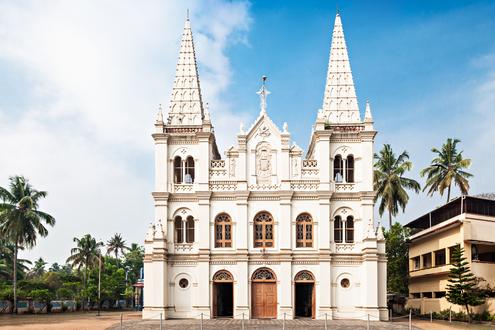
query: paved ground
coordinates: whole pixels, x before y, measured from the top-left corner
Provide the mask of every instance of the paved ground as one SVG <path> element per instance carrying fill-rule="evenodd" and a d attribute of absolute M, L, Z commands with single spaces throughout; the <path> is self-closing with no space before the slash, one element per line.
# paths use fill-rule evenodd
<path fill-rule="evenodd" d="M 217 319 L 213 320 L 205 320 L 203 324 L 203 330 L 227 330 L 242 329 L 242 321 L 230 319 Z M 244 330 L 252 329 L 279 330 L 283 329 L 283 320 L 246 320 L 244 323 Z M 170 330 L 200 330 L 200 320 L 167 320 L 163 322 L 163 329 Z M 333 320 L 327 322 L 328 329 L 350 330 L 367 329 L 367 322 L 355 320 Z M 320 320 L 287 320 L 285 324 L 285 329 L 325 329 L 324 321 Z M 160 321 L 141 320 L 139 321 L 129 321 L 123 323 L 122 329 L 128 330 L 132 329 L 143 330 L 160 329 Z M 408 325 L 404 323 L 376 322 L 370 322 L 370 329 L 408 329 Z M 108 329 L 116 330 L 120 330 L 120 323 Z M 419 329 L 414 326 L 413 329 Z"/>
<path fill-rule="evenodd" d="M 102 312 L 101 316 L 97 317 L 95 311 L 84 313 L 78 312 L 74 313 L 70 313 L 30 315 L 0 315 L 0 330 L 18 330 L 22 329 L 33 330 L 91 330 L 107 329 L 113 325 L 120 322 L 121 312 Z M 141 319 L 141 312 L 124 312 L 123 318 L 129 321 Z"/>
<path fill-rule="evenodd" d="M 87 313 L 69 313 L 42 315 L 20 315 L 16 316 L 0 315 L 0 330 L 18 330 L 22 329 L 35 330 L 56 330 L 60 329 L 75 330 L 101 330 L 106 329 L 119 330 L 121 312 L 105 312 L 97 318 L 95 311 Z M 458 322 L 449 323 L 444 321 L 435 321 L 431 324 L 429 321 L 413 320 L 413 329 L 443 330 L 452 329 L 486 330 L 495 329 L 495 326 L 477 324 L 467 325 L 466 323 Z M 122 329 L 144 330 L 161 328 L 159 320 L 141 320 L 141 313 L 135 312 L 124 312 Z M 219 330 L 226 329 L 231 330 L 242 329 L 241 320 L 223 319 L 205 320 L 203 330 Z M 200 320 L 166 320 L 163 324 L 163 330 L 200 330 Z M 286 320 L 286 329 L 324 330 L 324 320 Z M 245 330 L 252 329 L 281 330 L 283 325 L 281 320 L 245 320 L 244 325 Z M 354 320 L 333 320 L 328 322 L 328 330 L 338 329 L 349 330 L 366 329 L 367 322 Z M 408 329 L 407 319 L 402 322 L 370 322 L 370 329 Z"/>

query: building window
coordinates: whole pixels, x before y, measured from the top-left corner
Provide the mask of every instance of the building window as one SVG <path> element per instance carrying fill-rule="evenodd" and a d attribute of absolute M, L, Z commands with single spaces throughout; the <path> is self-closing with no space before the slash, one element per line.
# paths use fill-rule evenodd
<path fill-rule="evenodd" d="M 346 243 L 353 243 L 354 241 L 354 223 L 353 218 L 352 216 L 348 216 L 346 221 L 345 228 L 346 237 L 345 238 Z"/>
<path fill-rule="evenodd" d="M 195 174 L 195 166 L 193 157 L 190 156 L 186 158 L 185 164 L 185 168 L 184 183 L 188 184 L 192 184 L 194 182 Z"/>
<path fill-rule="evenodd" d="M 232 229 L 232 221 L 229 215 L 225 213 L 223 213 L 216 216 L 215 221 L 215 247 L 219 248 L 224 247 L 232 247 L 232 239 L 231 235 Z"/>
<path fill-rule="evenodd" d="M 335 243 L 342 243 L 343 241 L 343 225 L 342 220 L 340 216 L 336 216 L 334 220 L 334 239 Z"/>
<path fill-rule="evenodd" d="M 177 156 L 174 159 L 174 182 L 177 183 L 182 183 L 183 180 L 182 179 L 183 166 L 181 157 Z"/>
<path fill-rule="evenodd" d="M 334 165 L 333 177 L 335 182 L 340 183 L 343 181 L 343 161 L 341 155 L 336 155 L 334 159 L 333 165 Z"/>
<path fill-rule="evenodd" d="M 349 288 L 350 284 L 350 283 L 349 279 L 345 278 L 341 280 L 340 284 L 342 288 Z"/>
<path fill-rule="evenodd" d="M 441 266 L 446 264 L 446 260 L 445 249 L 441 249 L 434 252 L 435 260 L 435 266 Z"/>
<path fill-rule="evenodd" d="M 254 247 L 266 248 L 267 247 L 274 247 L 274 235 L 273 228 L 274 222 L 272 217 L 270 213 L 266 212 L 260 212 L 255 216 L 254 221 Z"/>
<path fill-rule="evenodd" d="M 313 247 L 313 222 L 311 217 L 308 213 L 304 213 L 299 215 L 296 219 L 296 247 Z"/>
<path fill-rule="evenodd" d="M 189 281 L 185 278 L 183 278 L 179 280 L 179 287 L 183 289 L 187 288 L 189 285 Z"/>
<path fill-rule="evenodd" d="M 427 253 L 422 255 L 423 263 L 423 268 L 428 268 L 432 267 L 432 257 L 431 253 Z"/>
<path fill-rule="evenodd" d="M 192 216 L 188 216 L 187 218 L 186 225 L 186 242 L 189 243 L 193 243 L 194 241 L 194 219 Z"/>
<path fill-rule="evenodd" d="M 459 244 L 449 247 L 449 264 L 453 263 L 452 262 L 452 257 L 456 248 L 459 248 Z"/>
<path fill-rule="evenodd" d="M 419 270 L 420 268 L 420 258 L 418 255 L 417 257 L 411 258 L 412 264 L 412 269 L 415 270 Z"/>
<path fill-rule="evenodd" d="M 346 182 L 351 183 L 355 182 L 354 181 L 354 158 L 352 155 L 348 155 L 347 157 L 346 166 Z"/>
<path fill-rule="evenodd" d="M 432 298 L 432 292 L 423 292 L 422 295 L 423 298 Z"/>
<path fill-rule="evenodd" d="M 412 293 L 410 294 L 412 298 L 417 298 L 415 299 L 420 298 L 421 298 L 421 293 L 417 292 L 416 293 Z"/>
<path fill-rule="evenodd" d="M 444 291 L 436 291 L 438 292 L 434 292 L 434 297 L 437 298 L 442 298 L 446 296 L 446 292 Z"/>
<path fill-rule="evenodd" d="M 174 221 L 175 233 L 175 242 L 178 243 L 183 243 L 184 241 L 184 227 L 182 219 L 180 216 L 177 216 Z"/>

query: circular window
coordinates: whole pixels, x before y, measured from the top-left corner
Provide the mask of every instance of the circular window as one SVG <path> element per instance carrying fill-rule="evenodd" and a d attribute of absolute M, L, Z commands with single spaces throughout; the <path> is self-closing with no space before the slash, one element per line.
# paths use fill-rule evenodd
<path fill-rule="evenodd" d="M 348 288 L 350 286 L 350 282 L 349 279 L 345 278 L 343 279 L 342 279 L 340 283 L 341 285 L 341 287 L 346 288 Z"/>
<path fill-rule="evenodd" d="M 180 279 L 179 283 L 179 287 L 184 289 L 188 287 L 189 283 L 189 281 L 185 278 L 181 278 L 183 279 Z"/>

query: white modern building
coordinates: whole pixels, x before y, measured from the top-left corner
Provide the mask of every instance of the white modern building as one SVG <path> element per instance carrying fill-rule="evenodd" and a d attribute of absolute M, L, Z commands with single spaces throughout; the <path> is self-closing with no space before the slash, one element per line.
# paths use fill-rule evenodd
<path fill-rule="evenodd" d="M 376 134 L 368 102 L 362 121 L 356 95 L 340 15 L 336 15 L 322 109 L 313 113 L 316 118 L 307 152 L 291 142 L 291 135 L 285 122 L 280 129 L 268 116 L 266 104 L 267 89 L 264 82 L 259 92 L 261 104 L 258 117 L 247 130 L 241 123 L 236 146 L 226 149 L 223 158 L 218 150 L 212 123 L 202 98 L 190 22 L 186 21 L 184 29 L 168 115 L 165 122 L 160 109 L 155 125 L 155 186 L 154 191 L 155 219 L 145 238 L 144 287 L 144 318 L 186 318 L 212 317 L 287 318 L 305 317 L 334 319 L 338 318 L 387 319 L 385 243 L 381 226 L 375 227 L 373 217 L 373 143 Z"/>

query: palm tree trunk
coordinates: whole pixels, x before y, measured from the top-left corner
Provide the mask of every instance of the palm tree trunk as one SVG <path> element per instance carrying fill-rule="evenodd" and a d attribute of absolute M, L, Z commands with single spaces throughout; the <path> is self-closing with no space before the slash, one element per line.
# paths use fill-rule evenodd
<path fill-rule="evenodd" d="M 83 278 L 83 287 L 84 293 L 82 299 L 82 311 L 84 311 L 85 298 L 86 292 L 86 266 L 84 267 Z"/>
<path fill-rule="evenodd" d="M 451 186 L 449 184 L 447 198 L 447 204 L 450 200 Z"/>
<path fill-rule="evenodd" d="M 13 310 L 12 310 L 15 315 L 17 312 L 17 292 L 16 288 L 17 282 L 17 258 L 18 248 L 17 239 L 14 246 L 13 271 L 13 304 L 14 302 Z"/>
<path fill-rule="evenodd" d="M 392 226 L 392 214 L 390 210 L 389 213 L 389 230 Z"/>

